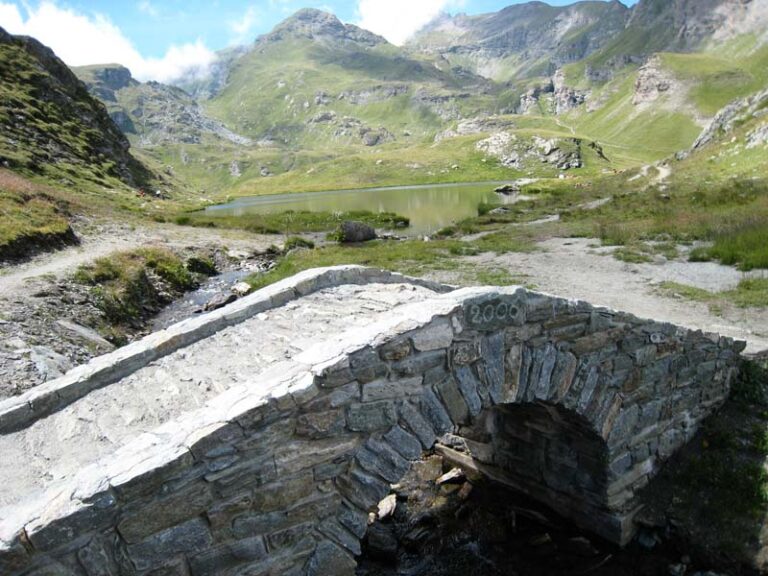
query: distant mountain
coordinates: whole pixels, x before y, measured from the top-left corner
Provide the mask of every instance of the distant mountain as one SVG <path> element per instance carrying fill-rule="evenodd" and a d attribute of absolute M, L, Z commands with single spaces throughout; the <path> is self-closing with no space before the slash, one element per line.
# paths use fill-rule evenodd
<path fill-rule="evenodd" d="M 302 9 L 250 44 L 220 52 L 208 78 L 189 77 L 172 86 L 137 82 L 123 66 L 111 65 L 77 69 L 77 74 L 106 105 L 111 116 L 145 157 L 162 166 L 165 173 L 202 191 L 232 189 L 274 191 L 317 188 L 348 185 L 549 176 L 566 171 L 593 172 L 655 162 L 689 148 L 718 112 L 735 99 L 748 97 L 768 87 L 768 0 L 641 0 L 632 8 L 617 2 L 584 1 L 557 8 L 538 1 L 510 6 L 494 14 L 441 16 L 418 32 L 404 48 L 392 45 L 383 38 L 317 9 Z"/>
<path fill-rule="evenodd" d="M 279 24 L 269 33 L 262 36 L 257 40 L 257 44 L 265 44 L 290 39 L 302 38 L 315 41 L 334 44 L 343 43 L 350 43 L 372 47 L 388 43 L 384 38 L 351 24 L 343 24 L 334 14 L 311 8 L 306 8 L 300 10 Z"/>
<path fill-rule="evenodd" d="M 442 15 L 419 31 L 407 45 L 412 51 L 438 54 L 454 64 L 464 66 L 484 76 L 503 81 L 522 77 L 550 75 L 564 64 L 580 60 L 598 51 L 624 30 L 632 11 L 616 0 L 609 2 L 594 1 L 578 2 L 569 6 L 557 7 L 540 2 L 511 5 L 498 12 L 474 16 L 461 14 L 456 16 Z"/>
<path fill-rule="evenodd" d="M 557 8 L 539 1 L 513 5 L 494 13 L 473 16 L 461 15 L 454 16 L 442 15 L 419 31 L 408 43 L 410 50 L 441 55 L 453 63 L 465 66 L 484 76 L 502 81 L 539 76 L 549 76 L 565 64 L 586 60 L 594 70 L 592 74 L 595 79 L 608 79 L 614 70 L 628 64 L 641 64 L 651 54 L 662 51 L 689 52 L 703 49 L 713 41 L 722 42 L 737 35 L 748 34 L 766 35 L 768 28 L 768 0 L 641 0 L 631 9 L 616 0 L 608 2 L 583 1 Z"/>
<path fill-rule="evenodd" d="M 109 116 L 103 104 L 94 98 L 66 65 L 49 49 L 35 39 L 10 35 L 0 27 L 0 132 L 3 136 L 0 140 L 0 165 L 46 175 L 52 179 L 73 181 L 82 178 L 106 183 L 105 178 L 112 177 L 132 185 L 141 184 L 149 178 L 149 172 L 130 153 L 128 140 Z"/>
<path fill-rule="evenodd" d="M 220 92 L 226 85 L 231 67 L 234 62 L 252 49 L 252 45 L 247 46 L 233 46 L 217 52 L 214 60 L 209 66 L 206 74 L 202 74 L 197 70 L 176 79 L 172 85 L 181 88 L 196 100 L 201 101 L 209 99 Z"/>
<path fill-rule="evenodd" d="M 451 66 L 444 60 L 421 55 L 411 56 L 378 36 L 354 26 L 342 23 L 333 15 L 318 10 L 304 9 L 280 24 L 272 32 L 258 38 L 250 50 L 232 62 L 226 86 L 205 105 L 207 110 L 230 127 L 256 140 L 290 146 L 311 145 L 318 142 L 373 146 L 399 139 L 421 138 L 437 130 L 446 122 L 468 115 L 498 110 L 493 95 L 495 88 L 491 82 L 464 69 Z"/>
<path fill-rule="evenodd" d="M 206 116 L 193 97 L 180 88 L 153 82 L 141 83 L 135 80 L 128 69 L 117 64 L 77 67 L 72 70 L 85 84 L 91 93 L 104 102 L 113 121 L 140 147 L 145 148 L 170 143 L 200 144 L 206 137 L 224 140 L 237 144 L 248 144 L 249 140 L 234 133 L 218 122 Z"/>

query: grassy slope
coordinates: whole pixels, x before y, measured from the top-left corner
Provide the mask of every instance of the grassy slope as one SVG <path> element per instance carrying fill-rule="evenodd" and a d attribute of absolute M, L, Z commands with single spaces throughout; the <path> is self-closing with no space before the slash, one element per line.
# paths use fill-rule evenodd
<path fill-rule="evenodd" d="M 679 79 L 693 83 L 694 87 L 689 91 L 693 101 L 702 113 L 711 117 L 731 101 L 758 91 L 768 85 L 768 45 L 756 46 L 753 36 L 744 36 L 714 50 L 696 54 L 684 54 L 666 53 L 662 54 L 662 61 L 665 67 L 673 71 Z"/>
<path fill-rule="evenodd" d="M 114 158 L 107 156 L 106 150 L 120 150 L 121 144 L 109 141 L 120 137 L 118 129 L 107 134 L 106 118 L 99 117 L 96 102 L 92 100 L 84 88 L 65 86 L 51 73 L 20 42 L 0 43 L 0 123 L 6 137 L 0 140 L 0 158 L 6 161 L 11 167 L 52 180 L 62 180 L 75 184 L 87 183 L 111 187 L 120 186 L 119 178 L 123 177 Z M 131 168 L 139 178 L 147 177 L 135 163 Z"/>
<path fill-rule="evenodd" d="M 51 247 L 70 243 L 75 239 L 71 233 L 68 217 L 73 205 L 73 198 L 53 189 L 38 185 L 7 170 L 0 170 L 0 255 L 0 261 L 22 257 L 26 254 Z"/>
<path fill-rule="evenodd" d="M 466 82 L 434 67 L 430 61 L 404 57 L 400 49 L 387 45 L 367 49 L 353 45 L 328 45 L 303 39 L 289 39 L 266 43 L 238 61 L 231 74 L 228 88 L 208 104 L 208 110 L 216 117 L 247 135 L 258 138 L 270 133 L 285 139 L 289 146 L 298 145 L 325 144 L 334 130 L 320 124 L 309 126 L 306 122 L 319 112 L 334 110 L 339 117 L 348 116 L 360 119 L 373 128 L 383 125 L 399 138 L 409 138 L 401 133 L 405 130 L 411 132 L 414 140 L 428 138 L 443 125 L 431 108 L 412 101 L 413 95 L 422 87 L 435 94 L 447 94 L 464 89 Z M 338 97 L 343 91 L 360 91 L 379 86 L 393 86 L 408 84 L 408 94 L 359 106 Z M 493 109 L 493 98 L 480 96 L 471 100 L 462 112 L 471 114 L 473 110 Z M 331 103 L 321 106 L 315 105 L 315 97 L 320 92 L 328 93 Z M 336 142 L 343 143 L 346 137 L 337 137 Z"/>

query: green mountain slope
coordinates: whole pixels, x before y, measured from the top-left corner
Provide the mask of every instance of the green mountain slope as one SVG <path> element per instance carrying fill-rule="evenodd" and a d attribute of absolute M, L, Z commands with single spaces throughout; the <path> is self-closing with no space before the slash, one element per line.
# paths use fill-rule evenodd
<path fill-rule="evenodd" d="M 588 179 L 603 171 L 622 170 L 659 161 L 689 147 L 718 111 L 733 99 L 754 93 L 768 82 L 768 49 L 755 31 L 763 20 L 754 4 L 721 0 L 642 0 L 631 10 L 619 2 L 582 2 L 559 8 L 536 2 L 511 6 L 497 13 L 475 16 L 442 17 L 426 27 L 404 48 L 395 47 L 380 37 L 317 10 L 303 9 L 249 46 L 223 52 L 209 80 L 184 80 L 180 83 L 198 95 L 155 83 L 139 84 L 118 67 L 79 69 L 78 74 L 104 103 L 143 157 L 201 200 L 232 194 L 253 194 L 395 184 L 561 176 L 565 172 Z"/>
<path fill-rule="evenodd" d="M 271 141 L 292 147 L 321 144 L 362 145 L 373 146 L 394 140 L 416 142 L 432 135 L 448 120 L 482 112 L 493 112 L 496 106 L 492 83 L 463 70 L 440 69 L 430 59 L 409 57 L 379 37 L 338 21 L 334 16 L 315 10 L 303 10 L 257 41 L 253 49 L 233 64 L 226 88 L 206 105 L 207 110 L 228 125 L 255 139 Z"/>
<path fill-rule="evenodd" d="M 193 97 L 180 88 L 153 82 L 141 83 L 132 78 L 130 71 L 122 66 L 113 64 L 78 67 L 72 70 L 86 85 L 91 93 L 103 101 L 112 119 L 137 147 L 145 148 L 171 143 L 199 144 L 207 136 L 245 145 L 249 140 L 230 131 L 220 123 L 206 117 Z"/>
<path fill-rule="evenodd" d="M 0 160 L 5 166 L 53 179 L 73 183 L 82 179 L 112 187 L 116 178 L 129 185 L 140 185 L 150 176 L 145 168 L 131 156 L 127 139 L 109 117 L 103 105 L 91 96 L 85 87 L 53 52 L 32 38 L 11 36 L 0 28 L 0 129 L 4 136 L 0 141 Z"/>
<path fill-rule="evenodd" d="M 111 119 L 103 105 L 89 94 L 86 88 L 53 52 L 32 38 L 12 36 L 0 28 L 0 175 L 0 262 L 25 258 L 37 252 L 78 242 L 69 222 L 72 215 L 133 206 L 136 187 L 148 184 L 153 175 L 131 155 L 129 141 Z"/>

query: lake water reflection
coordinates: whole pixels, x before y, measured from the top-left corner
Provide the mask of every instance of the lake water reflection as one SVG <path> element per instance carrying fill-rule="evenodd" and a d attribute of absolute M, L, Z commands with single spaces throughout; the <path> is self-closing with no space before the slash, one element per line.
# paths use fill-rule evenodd
<path fill-rule="evenodd" d="M 288 210 L 301 211 L 335 211 L 368 210 L 376 212 L 393 212 L 410 218 L 411 226 L 406 233 L 415 235 L 430 234 L 459 220 L 477 215 L 477 204 L 495 202 L 514 202 L 513 198 L 497 194 L 493 189 L 505 182 L 472 183 L 410 186 L 287 194 L 239 198 L 229 203 L 210 207 L 205 210 L 212 215 L 243 215 L 251 213 L 268 213 Z"/>

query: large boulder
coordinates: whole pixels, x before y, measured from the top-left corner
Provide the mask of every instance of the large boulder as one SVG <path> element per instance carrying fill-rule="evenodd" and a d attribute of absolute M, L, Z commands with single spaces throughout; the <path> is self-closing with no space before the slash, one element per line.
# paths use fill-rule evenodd
<path fill-rule="evenodd" d="M 377 235 L 375 229 L 369 225 L 358 221 L 343 221 L 339 229 L 338 238 L 339 242 L 346 243 L 356 243 L 368 241 L 376 239 Z"/>

